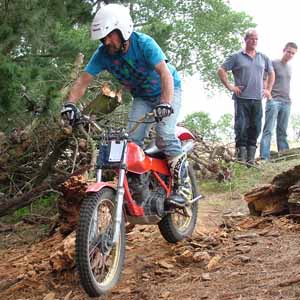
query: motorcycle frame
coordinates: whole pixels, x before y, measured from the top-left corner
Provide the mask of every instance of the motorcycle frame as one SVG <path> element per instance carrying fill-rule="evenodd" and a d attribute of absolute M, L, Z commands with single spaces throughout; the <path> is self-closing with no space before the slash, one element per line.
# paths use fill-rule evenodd
<path fill-rule="evenodd" d="M 135 202 L 131 195 L 126 174 L 127 170 L 137 174 L 142 174 L 150 171 L 166 192 L 167 197 L 171 194 L 172 181 L 171 174 L 167 164 L 167 161 L 163 159 L 159 159 L 148 156 L 139 146 L 132 142 L 125 140 L 120 162 L 111 164 L 111 169 L 116 171 L 118 179 L 116 184 L 102 181 L 102 167 L 97 165 L 96 172 L 96 182 L 88 186 L 86 193 L 95 193 L 100 191 L 106 187 L 111 188 L 116 194 L 116 205 L 115 210 L 113 243 L 116 243 L 119 237 L 120 231 L 120 225 L 122 221 L 122 214 L 124 206 L 124 197 L 126 206 L 125 213 L 125 217 L 127 214 L 132 217 L 144 217 L 144 209 Z M 188 140 L 195 140 L 194 136 L 186 129 L 182 127 L 177 127 L 176 132 L 178 137 L 181 141 Z M 159 174 L 165 175 L 170 177 L 168 185 L 162 180 Z M 193 147 L 192 145 L 188 145 L 187 150 Z M 136 163 L 140 161 L 140 165 Z"/>

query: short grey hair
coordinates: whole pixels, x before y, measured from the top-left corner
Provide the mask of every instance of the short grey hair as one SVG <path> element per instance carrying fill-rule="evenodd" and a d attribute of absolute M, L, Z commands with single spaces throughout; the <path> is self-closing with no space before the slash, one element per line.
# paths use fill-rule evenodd
<path fill-rule="evenodd" d="M 253 33 L 257 34 L 257 30 L 253 28 L 249 29 L 248 29 L 245 34 L 244 39 L 246 40 L 249 36 L 255 34 Z"/>

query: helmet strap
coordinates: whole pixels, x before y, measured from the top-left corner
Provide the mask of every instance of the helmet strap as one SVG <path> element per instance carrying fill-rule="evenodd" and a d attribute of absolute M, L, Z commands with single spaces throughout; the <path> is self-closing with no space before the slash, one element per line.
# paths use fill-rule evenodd
<path fill-rule="evenodd" d="M 121 41 L 120 50 L 119 52 L 121 53 L 125 53 L 126 51 L 127 42 L 124 38 L 120 30 L 115 30 L 117 31 Z"/>
<path fill-rule="evenodd" d="M 125 53 L 127 49 L 127 47 L 128 41 L 123 40 L 121 43 L 120 52 Z"/>

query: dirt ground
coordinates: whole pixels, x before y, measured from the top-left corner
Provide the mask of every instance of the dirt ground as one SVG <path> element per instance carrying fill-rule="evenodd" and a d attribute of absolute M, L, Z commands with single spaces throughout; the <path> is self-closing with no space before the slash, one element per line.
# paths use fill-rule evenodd
<path fill-rule="evenodd" d="M 98 299 L 112 300 L 125 299 L 152 300 L 156 299 L 181 300 L 207 299 L 226 300 L 300 299 L 300 252 L 298 236 L 300 231 L 300 216 L 250 217 L 241 195 L 236 194 L 227 199 L 228 195 L 215 194 L 202 200 L 199 210 L 200 214 L 197 229 L 192 238 L 175 245 L 169 244 L 162 238 L 156 226 L 137 226 L 127 235 L 126 262 L 120 282 L 109 294 Z M 35 227 L 31 225 L 20 225 L 16 230 L 0 233 L 0 300 L 7 300 L 84 300 L 89 299 L 80 286 L 75 269 L 55 273 L 51 271 L 49 260 L 55 251 L 60 238 L 57 234 L 51 237 L 39 236 Z"/>

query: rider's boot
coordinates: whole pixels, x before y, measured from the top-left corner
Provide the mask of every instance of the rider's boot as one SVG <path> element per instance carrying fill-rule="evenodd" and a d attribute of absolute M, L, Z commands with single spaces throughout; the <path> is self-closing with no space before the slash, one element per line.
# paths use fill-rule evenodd
<path fill-rule="evenodd" d="M 171 158 L 168 162 L 173 181 L 172 191 L 170 197 L 168 198 L 169 202 L 179 207 L 184 207 L 188 200 L 192 200 L 192 188 L 190 178 L 188 174 L 188 164 L 187 157 L 185 153 L 181 154 L 181 155 Z"/>

